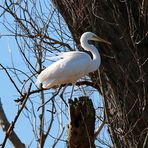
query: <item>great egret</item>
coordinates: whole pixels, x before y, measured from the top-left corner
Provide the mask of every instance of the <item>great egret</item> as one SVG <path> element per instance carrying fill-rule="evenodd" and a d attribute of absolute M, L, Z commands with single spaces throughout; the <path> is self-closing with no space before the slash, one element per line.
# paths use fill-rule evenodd
<path fill-rule="evenodd" d="M 111 43 L 99 37 L 93 33 L 91 32 L 86 32 L 84 33 L 83 33 L 80 39 L 81 46 L 85 49 L 84 50 L 90 51 L 92 54 L 93 58 L 90 57 L 90 55 L 84 52 L 78 51 L 73 51 L 62 53 L 59 56 L 60 60 L 57 61 L 49 66 L 38 75 L 36 83 L 39 86 L 40 83 L 42 83 L 42 87 L 45 88 L 50 88 L 54 87 L 59 86 L 62 84 L 66 84 L 70 83 L 74 84 L 79 79 L 83 76 L 98 69 L 100 65 L 101 60 L 100 55 L 96 47 L 95 46 L 88 43 L 89 40 L 97 41 L 102 42 L 109 44 Z M 72 91 L 73 93 L 73 88 Z"/>

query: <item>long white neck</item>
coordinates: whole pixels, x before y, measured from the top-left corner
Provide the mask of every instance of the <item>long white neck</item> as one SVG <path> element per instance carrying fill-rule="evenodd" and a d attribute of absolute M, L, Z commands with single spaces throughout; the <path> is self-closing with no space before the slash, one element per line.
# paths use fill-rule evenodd
<path fill-rule="evenodd" d="M 92 72 L 98 69 L 100 65 L 101 61 L 101 58 L 97 48 L 93 45 L 89 44 L 88 41 L 84 41 L 84 39 L 82 43 L 81 41 L 81 47 L 82 45 L 83 49 L 91 52 L 93 56 L 93 61 L 92 59 L 91 67 L 88 68 L 89 71 L 87 72 Z"/>

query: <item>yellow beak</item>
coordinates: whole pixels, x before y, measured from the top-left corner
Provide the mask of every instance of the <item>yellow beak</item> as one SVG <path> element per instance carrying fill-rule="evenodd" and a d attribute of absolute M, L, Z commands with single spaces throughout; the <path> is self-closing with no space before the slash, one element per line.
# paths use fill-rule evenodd
<path fill-rule="evenodd" d="M 110 42 L 105 40 L 100 37 L 96 36 L 95 35 L 92 39 L 92 40 L 105 43 L 111 45 L 111 43 Z"/>

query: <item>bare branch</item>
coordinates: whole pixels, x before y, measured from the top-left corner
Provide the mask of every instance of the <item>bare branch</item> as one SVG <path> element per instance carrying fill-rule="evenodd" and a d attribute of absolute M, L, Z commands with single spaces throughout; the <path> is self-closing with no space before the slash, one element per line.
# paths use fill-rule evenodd
<path fill-rule="evenodd" d="M 5 134 L 6 136 L 7 134 L 7 132 L 10 126 L 10 124 L 4 112 L 1 101 L 0 102 L 0 125 L 2 129 Z M 17 147 L 21 148 L 25 148 L 25 144 L 23 144 L 17 135 L 14 131 L 14 129 L 11 133 L 10 135 L 9 133 L 9 137 L 8 137 L 10 141 L 13 145 L 15 148 L 19 148 Z M 0 145 L 3 147 L 4 147 L 4 144 Z"/>

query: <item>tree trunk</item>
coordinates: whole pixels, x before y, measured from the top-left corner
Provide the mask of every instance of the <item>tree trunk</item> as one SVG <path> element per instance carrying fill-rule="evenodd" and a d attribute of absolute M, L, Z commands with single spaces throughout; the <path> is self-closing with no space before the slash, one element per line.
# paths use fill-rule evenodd
<path fill-rule="evenodd" d="M 123 0 L 80 0 L 81 1 L 73 0 L 65 0 L 61 1 L 57 0 L 53 0 L 55 5 L 65 20 L 79 48 L 79 40 L 80 36 L 83 32 L 90 31 L 95 33 L 103 38 L 105 38 L 112 43 L 111 47 L 103 44 L 99 45 L 100 49 L 99 50 L 102 59 L 100 71 L 100 79 L 96 71 L 95 76 L 90 75 L 92 81 L 99 84 L 100 88 L 103 88 L 104 92 L 101 92 L 105 99 L 107 116 L 109 128 L 110 135 L 113 143 L 113 147 L 122 148 L 120 147 L 129 148 L 137 147 L 144 148 L 148 147 L 148 21 L 148 1 L 140 0 L 133 0 L 129 1 Z"/>
<path fill-rule="evenodd" d="M 90 99 L 87 97 L 80 97 L 78 101 L 75 97 L 75 100 L 69 100 L 70 120 L 70 121 L 68 125 L 68 129 L 67 144 L 68 148 L 95 148 L 94 139 L 95 121 L 95 110 L 92 103 L 91 99 Z"/>

